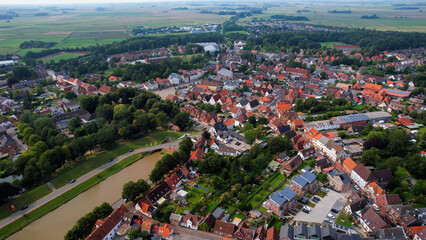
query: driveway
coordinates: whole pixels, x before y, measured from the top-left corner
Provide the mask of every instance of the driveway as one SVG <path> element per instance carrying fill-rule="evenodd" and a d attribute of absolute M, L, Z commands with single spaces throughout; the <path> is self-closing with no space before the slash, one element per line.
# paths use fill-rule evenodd
<path fill-rule="evenodd" d="M 302 221 L 307 222 L 322 223 L 327 216 L 330 212 L 331 209 L 334 208 L 340 211 L 345 205 L 346 201 L 347 201 L 345 197 L 341 194 L 337 192 L 330 190 L 326 196 L 319 201 L 311 211 L 309 214 L 299 211 L 298 213 L 293 220 L 294 221 Z"/>

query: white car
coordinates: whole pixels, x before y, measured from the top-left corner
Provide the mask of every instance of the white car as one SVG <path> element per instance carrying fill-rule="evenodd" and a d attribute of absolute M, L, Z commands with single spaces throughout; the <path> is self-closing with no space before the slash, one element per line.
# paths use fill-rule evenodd
<path fill-rule="evenodd" d="M 357 190 L 359 190 L 359 187 L 356 185 L 354 185 L 354 188 Z"/>
<path fill-rule="evenodd" d="M 308 206 L 304 206 L 303 208 L 309 211 L 311 211 L 311 208 Z"/>
<path fill-rule="evenodd" d="M 335 219 L 335 216 L 332 214 L 330 212 L 327 216 L 332 219 Z"/>
<path fill-rule="evenodd" d="M 325 218 L 324 221 L 329 223 L 333 223 L 332 222 L 329 218 Z"/>

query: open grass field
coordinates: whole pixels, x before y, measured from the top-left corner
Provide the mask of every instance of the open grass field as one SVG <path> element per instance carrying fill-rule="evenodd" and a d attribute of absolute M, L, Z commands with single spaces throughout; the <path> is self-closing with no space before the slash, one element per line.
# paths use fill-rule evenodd
<path fill-rule="evenodd" d="M 253 191 L 253 193 L 247 197 L 247 202 L 251 204 L 252 208 L 256 206 L 266 198 L 271 192 L 269 188 L 275 189 L 285 178 L 279 171 L 272 176 L 268 179 L 261 185 Z"/>
<path fill-rule="evenodd" d="M 61 53 L 48 56 L 40 59 L 41 60 L 44 62 L 49 62 L 53 60 L 53 61 L 58 62 L 63 59 L 63 60 L 67 60 L 72 58 L 76 58 L 77 57 L 86 55 L 90 53 L 90 52 L 85 53 L 79 52 L 61 52 Z"/>
<path fill-rule="evenodd" d="M 7 204 L 1 206 L 0 209 L 0 219 L 2 219 L 10 215 L 11 215 L 11 213 L 7 206 L 13 203 L 19 208 L 24 207 L 22 206 L 27 205 L 47 195 L 53 191 L 46 185 L 48 184 L 44 184 L 27 192 L 21 195 L 12 201 Z"/>

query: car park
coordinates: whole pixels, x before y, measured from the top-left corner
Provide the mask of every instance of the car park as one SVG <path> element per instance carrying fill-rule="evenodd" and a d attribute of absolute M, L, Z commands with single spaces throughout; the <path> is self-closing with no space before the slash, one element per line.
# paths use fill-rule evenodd
<path fill-rule="evenodd" d="M 305 213 L 309 214 L 310 211 L 309 211 L 305 209 L 303 207 L 301 211 L 305 212 Z"/>

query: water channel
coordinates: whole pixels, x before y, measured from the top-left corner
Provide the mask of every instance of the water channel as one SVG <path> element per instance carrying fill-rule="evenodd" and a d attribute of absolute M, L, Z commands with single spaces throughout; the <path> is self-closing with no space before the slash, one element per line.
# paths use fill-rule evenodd
<path fill-rule="evenodd" d="M 162 157 L 161 153 L 157 152 L 147 156 L 103 181 L 51 212 L 30 224 L 7 239 L 26 240 L 40 239 L 47 240 L 61 240 L 66 233 L 75 223 L 78 219 L 103 202 L 114 203 L 121 198 L 122 186 L 129 181 L 135 181 L 139 179 L 147 179 L 156 162 Z"/>

